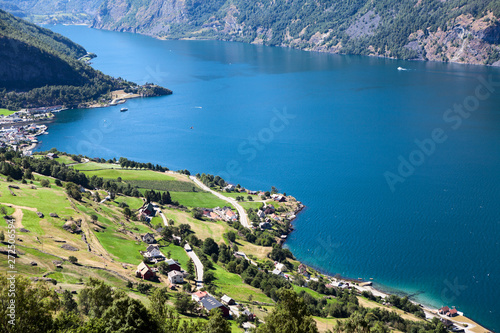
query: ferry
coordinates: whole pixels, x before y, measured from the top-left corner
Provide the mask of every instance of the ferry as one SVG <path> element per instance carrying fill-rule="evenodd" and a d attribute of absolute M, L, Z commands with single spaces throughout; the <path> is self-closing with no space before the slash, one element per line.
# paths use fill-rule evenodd
<path fill-rule="evenodd" d="M 120 112 L 123 112 L 128 111 L 128 108 L 122 108 L 121 107 Z"/>

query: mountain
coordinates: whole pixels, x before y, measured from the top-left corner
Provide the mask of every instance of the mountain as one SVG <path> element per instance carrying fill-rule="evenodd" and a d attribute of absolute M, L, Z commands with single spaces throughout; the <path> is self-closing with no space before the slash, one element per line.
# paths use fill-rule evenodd
<path fill-rule="evenodd" d="M 500 66 L 500 0 L 352 0 L 348 1 L 330 0 L 261 0 L 256 2 L 240 0 L 129 0 L 0 0 L 0 7 L 16 15 L 37 23 L 86 23 L 95 28 L 140 33 L 163 38 L 184 38 L 217 39 L 296 48 L 300 49 L 334 53 L 379 56 L 392 58 L 443 61 Z"/>
<path fill-rule="evenodd" d="M 82 58 L 90 58 L 94 55 L 88 55 L 84 48 L 61 35 L 18 18 L 0 9 L 0 108 L 14 109 L 54 105 L 83 106 L 110 99 L 109 93 L 114 90 L 125 89 L 132 89 L 144 96 L 154 96 L 171 94 L 170 90 L 152 85 L 148 85 L 140 88 L 134 83 L 108 76 L 90 67 Z"/>
<path fill-rule="evenodd" d="M 370 55 L 396 58 L 459 62 L 463 63 L 500 65 L 500 20 L 500 0 L 477 0 L 473 1 L 457 0 L 398 0 L 354 0 L 350 1 L 324 0 L 311 1 L 303 0 L 263 0 L 259 1 L 223 0 L 104 0 L 92 24 L 94 28 L 135 32 L 166 38 L 209 38 L 297 48 L 301 49 L 337 53 Z"/>
<path fill-rule="evenodd" d="M 16 16 L 27 19 L 35 23 L 54 24 L 60 23 L 71 24 L 78 24 L 91 22 L 103 0 L 74 0 L 70 1 L 66 0 L 0 0 L 0 8 Z"/>

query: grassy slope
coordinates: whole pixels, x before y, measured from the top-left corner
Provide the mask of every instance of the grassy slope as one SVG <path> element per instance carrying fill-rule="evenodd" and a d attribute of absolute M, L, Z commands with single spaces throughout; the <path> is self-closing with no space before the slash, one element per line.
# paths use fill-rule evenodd
<path fill-rule="evenodd" d="M 1 108 L 0 109 L 0 115 L 4 115 L 4 116 L 12 114 L 17 111 L 11 111 L 7 109 Z"/>

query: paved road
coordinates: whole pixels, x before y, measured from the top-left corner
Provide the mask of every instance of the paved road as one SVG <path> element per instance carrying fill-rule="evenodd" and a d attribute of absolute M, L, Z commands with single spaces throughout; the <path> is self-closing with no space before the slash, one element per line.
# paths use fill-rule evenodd
<path fill-rule="evenodd" d="M 195 177 L 190 175 L 190 179 L 194 181 L 199 187 L 206 191 L 210 192 L 219 198 L 228 202 L 234 206 L 237 210 L 240 218 L 240 222 L 243 226 L 247 228 L 251 228 L 251 224 L 249 222 L 248 217 L 245 210 L 235 199 L 227 197 L 211 189 L 204 184 Z"/>
<path fill-rule="evenodd" d="M 161 210 L 157 207 L 155 207 L 156 212 L 162 217 L 164 225 L 167 226 L 168 226 L 168 221 L 167 219 Z"/>
<path fill-rule="evenodd" d="M 196 284 L 196 288 L 199 289 L 203 288 L 203 265 L 194 251 L 193 251 L 188 243 L 184 246 L 184 248 L 188 256 L 192 259 L 195 266 L 197 277 Z"/>

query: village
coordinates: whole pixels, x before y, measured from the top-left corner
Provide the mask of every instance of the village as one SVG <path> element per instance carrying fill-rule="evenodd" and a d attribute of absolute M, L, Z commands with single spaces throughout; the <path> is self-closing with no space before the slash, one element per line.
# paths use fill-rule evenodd
<path fill-rule="evenodd" d="M 245 319 L 241 327 L 248 331 L 256 327 L 256 321 L 262 320 L 251 309 L 248 304 L 240 304 L 225 293 L 221 298 L 211 294 L 203 287 L 203 267 L 197 255 L 188 243 L 178 236 L 174 236 L 175 242 L 183 247 L 195 265 L 197 277 L 194 289 L 184 287 L 190 274 L 174 258 L 169 258 L 163 254 L 154 233 L 145 233 L 141 238 L 146 246 L 145 251 L 140 251 L 145 260 L 137 265 L 136 277 L 143 280 L 158 281 L 162 278 L 158 268 L 149 266 L 148 263 L 156 264 L 162 262 L 166 270 L 166 279 L 170 289 L 175 291 L 179 290 L 190 293 L 191 300 L 196 303 L 198 310 L 209 313 L 215 309 L 219 309 L 225 317 L 235 319 L 243 315 Z M 360 281 L 342 278 L 340 276 L 330 277 L 321 274 L 301 263 L 297 266 L 296 271 L 292 271 L 283 263 L 273 261 L 273 268 L 269 272 L 296 284 L 298 279 L 303 279 L 305 288 L 312 283 L 325 283 L 325 289 L 354 290 L 359 293 L 368 292 L 380 296 L 382 305 L 391 307 L 389 295 L 380 292 L 372 288 L 372 281 Z M 278 214 L 272 203 L 266 202 L 256 213 L 259 220 L 253 222 L 252 229 L 271 230 L 275 223 L 281 223 L 285 220 L 293 220 L 297 211 Z M 450 331 L 460 333 L 466 330 L 448 319 L 462 314 L 455 309 L 445 306 L 438 310 L 424 309 L 425 317 L 429 319 L 436 317 Z M 202 209 L 203 217 L 208 220 L 232 222 L 240 220 L 238 214 L 233 211 L 230 206 L 219 207 Z M 157 214 L 162 214 L 158 205 L 151 203 L 145 203 L 137 212 L 139 218 L 145 221 L 150 221 Z M 223 190 L 236 191 L 265 197 L 266 193 L 241 189 L 237 189 L 232 185 L 228 185 Z M 257 263 L 241 251 L 234 251 L 233 256 L 247 261 L 252 265 L 258 267 Z M 275 202 L 282 203 L 287 202 L 287 197 L 280 194 L 273 194 L 269 197 Z M 287 239 L 285 234 L 280 237 L 282 242 Z M 297 206 L 302 209 L 302 204 Z"/>
<path fill-rule="evenodd" d="M 16 151 L 23 151 L 23 154 L 29 156 L 31 152 L 39 142 L 37 137 L 44 134 L 48 134 L 47 130 L 47 126 L 43 124 L 52 120 L 55 113 L 62 111 L 64 107 L 60 105 L 54 106 L 37 108 L 23 109 L 19 111 L 4 115 L 0 115 L 0 144 L 0 148 L 10 148 Z"/>
<path fill-rule="evenodd" d="M 139 279 L 157 282 L 166 282 L 171 291 L 191 291 L 191 286 L 187 286 L 190 273 L 174 258 L 170 258 L 163 253 L 156 236 L 152 233 L 146 233 L 140 236 L 145 245 L 145 250 L 140 252 L 144 260 L 138 264 L 135 275 Z M 182 246 L 194 264 L 196 273 L 195 287 L 190 297 L 200 309 L 209 313 L 215 309 L 220 309 L 225 317 L 237 318 L 243 315 L 246 320 L 242 325 L 245 331 L 255 327 L 254 320 L 258 320 L 256 316 L 247 305 L 239 304 L 229 296 L 225 294 L 221 297 L 216 297 L 205 290 L 203 283 L 203 274 L 204 268 L 200 260 L 189 244 L 178 235 L 174 235 L 173 239 L 176 244 Z M 299 210 L 303 208 L 302 204 L 298 202 L 294 211 L 277 215 L 277 209 L 270 203 L 262 202 L 262 208 L 256 211 L 257 221 L 253 221 L 252 229 L 271 230 L 274 224 L 293 220 Z M 223 221 L 231 223 L 239 220 L 240 216 L 229 206 L 209 208 L 201 209 L 203 218 L 209 221 Z M 157 203 L 145 202 L 143 206 L 137 210 L 137 218 L 149 224 L 155 216 L 162 216 L 165 226 L 169 225 Z M 261 191 L 252 191 L 241 188 L 237 188 L 233 185 L 227 185 L 221 190 L 231 193 L 243 193 L 264 198 L 268 195 L 272 202 L 281 203 L 287 202 L 287 197 L 283 195 L 266 193 Z M 280 276 L 292 281 L 294 277 L 287 273 L 289 269 L 283 264 L 275 261 L 272 274 Z M 236 258 L 242 258 L 257 267 L 256 262 L 249 258 L 244 252 L 236 251 L 232 254 Z M 311 276 L 304 265 L 300 265 L 298 273 L 309 279 Z M 282 234 L 280 239 L 282 243 L 288 234 Z M 160 226 L 156 231 L 160 233 L 164 229 Z M 160 274 L 160 265 L 164 274 Z M 318 279 L 312 277 L 313 281 Z"/>

